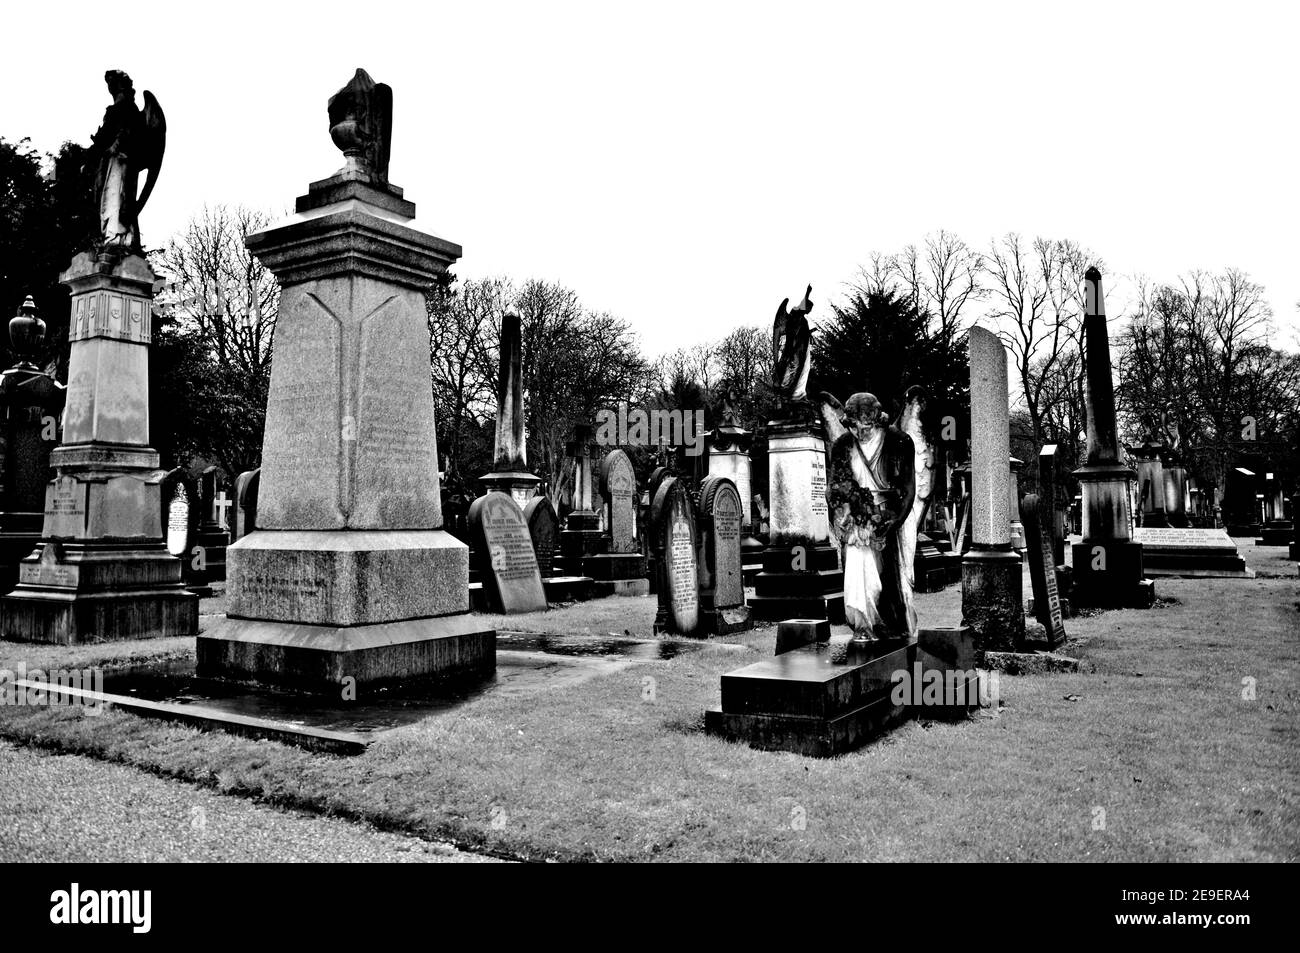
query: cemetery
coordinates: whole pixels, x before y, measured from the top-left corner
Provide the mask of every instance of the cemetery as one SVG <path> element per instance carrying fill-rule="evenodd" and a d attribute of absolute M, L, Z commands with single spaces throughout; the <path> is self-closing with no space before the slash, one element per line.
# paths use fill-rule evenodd
<path fill-rule="evenodd" d="M 388 178 L 396 130 L 415 119 L 395 91 L 360 68 L 337 91 L 317 90 L 322 163 L 285 216 L 252 227 L 236 246 L 276 295 L 250 450 L 236 457 L 167 438 L 169 348 L 195 299 L 177 288 L 176 259 L 141 241 L 140 219 L 161 176 L 170 102 L 113 70 L 89 207 L 98 227 L 61 265 L 68 332 L 32 293 L 10 302 L 0 468 L 0 692 L 35 690 L 33 670 L 102 670 L 101 687 L 43 685 L 47 705 L 0 705 L 0 740 L 79 754 L 255 801 L 358 820 L 469 850 L 519 860 L 1293 860 L 1300 818 L 1280 802 L 1293 793 L 1300 546 L 1296 533 L 1298 409 L 1233 405 L 1232 440 L 1197 441 L 1179 407 L 1147 390 L 1141 322 L 1109 319 L 1099 256 L 1069 259 L 1073 373 L 1056 404 L 1025 409 L 1031 354 L 988 315 L 947 337 L 947 371 L 871 352 L 873 327 L 901 334 L 926 316 L 883 284 L 846 303 L 775 267 L 782 285 L 807 290 L 755 322 L 748 378 L 735 365 L 711 385 L 642 361 L 640 389 L 550 390 L 598 375 L 597 361 L 562 344 L 526 293 L 494 303 L 472 335 L 453 336 L 472 306 L 454 271 L 466 250 L 416 223 L 416 202 Z M 1171 805 L 1207 805 L 1201 822 L 1170 820 Z M 444 385 L 475 373 L 475 397 Z M 1278 364 L 1300 369 L 1300 356 L 1274 351 Z"/>

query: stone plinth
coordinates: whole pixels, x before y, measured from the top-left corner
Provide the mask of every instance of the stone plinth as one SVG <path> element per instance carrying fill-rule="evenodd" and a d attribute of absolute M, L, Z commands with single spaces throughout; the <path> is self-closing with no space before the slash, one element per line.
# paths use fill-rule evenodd
<path fill-rule="evenodd" d="M 495 630 L 465 615 L 468 608 L 468 549 L 442 529 L 434 409 L 428 382 L 426 289 L 459 255 L 460 247 L 409 227 L 402 202 L 376 199 L 372 193 L 394 190 L 342 180 L 299 201 L 299 215 L 248 239 L 249 248 L 275 273 L 282 286 L 260 478 L 256 529 L 228 548 L 229 619 L 199 637 L 199 673 L 336 694 L 344 677 L 360 690 L 413 679 L 487 676 L 495 669 Z"/>
<path fill-rule="evenodd" d="M 1209 529 L 1140 527 L 1135 532 L 1135 542 L 1141 545 L 1143 571 L 1147 576 L 1253 578 L 1255 573 L 1248 569 L 1236 546 L 1222 529 Z"/>
<path fill-rule="evenodd" d="M 843 574 L 837 547 L 830 542 L 825 439 L 820 424 L 803 420 L 770 422 L 768 429 L 769 491 L 771 495 L 769 545 L 761 554 L 762 569 L 754 578 L 755 596 L 748 601 L 754 615 L 761 619 L 823 618 L 837 624 L 844 621 Z"/>
<path fill-rule="evenodd" d="M 19 567 L 19 582 L 0 608 L 5 639 L 70 644 L 89 641 L 153 638 L 196 634 L 198 626 L 198 599 L 183 587 L 180 562 L 167 552 L 162 535 L 159 456 L 149 445 L 148 370 L 154 275 L 144 258 L 133 255 L 96 256 L 83 252 L 60 278 L 71 289 L 70 359 L 62 444 L 49 455 L 57 476 L 46 488 L 41 544 Z"/>

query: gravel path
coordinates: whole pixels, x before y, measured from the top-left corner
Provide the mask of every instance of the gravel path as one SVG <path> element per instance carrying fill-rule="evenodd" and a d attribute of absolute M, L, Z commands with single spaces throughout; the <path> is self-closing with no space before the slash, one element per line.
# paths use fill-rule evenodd
<path fill-rule="evenodd" d="M 408 836 L 381 832 L 362 824 L 280 810 L 231 796 L 224 796 L 178 781 L 160 778 L 129 768 L 75 755 L 57 755 L 0 741 L 0 862 L 482 862 L 490 859 Z"/>

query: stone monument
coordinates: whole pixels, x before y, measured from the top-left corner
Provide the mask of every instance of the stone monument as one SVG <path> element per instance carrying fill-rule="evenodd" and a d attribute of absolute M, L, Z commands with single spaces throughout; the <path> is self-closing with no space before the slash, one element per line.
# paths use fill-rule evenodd
<path fill-rule="evenodd" d="M 19 361 L 0 376 L 0 493 L 0 594 L 10 591 L 18 582 L 19 563 L 35 549 L 41 538 L 46 488 L 51 479 L 50 454 L 58 442 L 58 422 L 65 402 L 65 387 L 33 363 L 44 342 L 46 324 L 37 314 L 33 300 L 29 295 L 9 324 L 10 341 Z"/>
<path fill-rule="evenodd" d="M 773 386 L 781 401 L 779 416 L 766 425 L 770 504 L 768 547 L 762 553 L 762 570 L 755 578 L 755 596 L 748 602 L 756 619 L 821 618 L 837 624 L 845 622 L 843 570 L 840 565 L 838 547 L 831 542 L 827 493 L 827 453 L 825 425 L 806 392 L 810 358 L 807 316 L 812 307 L 810 286 L 801 304 L 789 311 L 787 298 L 778 309 L 773 329 Z"/>
<path fill-rule="evenodd" d="M 750 610 L 745 604 L 741 545 L 744 514 L 740 493 L 730 478 L 709 475 L 702 483 L 699 495 L 699 594 L 702 631 L 719 635 L 748 630 L 752 626 Z"/>
<path fill-rule="evenodd" d="M 410 227 L 416 209 L 388 179 L 392 93 L 360 70 L 329 102 L 330 134 L 346 158 L 342 170 L 311 185 L 290 220 L 248 237 L 248 248 L 277 276 L 282 288 L 264 438 L 256 530 L 228 548 L 227 620 L 198 638 L 198 673 L 336 694 L 346 678 L 357 689 L 433 676 L 485 677 L 495 670 L 495 630 L 468 614 L 468 548 L 442 529 L 434 408 L 429 382 L 426 289 L 459 258 L 461 247 Z"/>
<path fill-rule="evenodd" d="M 1163 459 L 1167 449 L 1150 433 L 1139 446 L 1128 448 L 1136 461 L 1138 498 L 1140 502 L 1141 525 L 1145 527 L 1166 528 L 1170 526 L 1166 511 L 1165 493 L 1166 483 Z"/>
<path fill-rule="evenodd" d="M 18 584 L 0 608 L 4 638 L 61 644 L 188 635 L 198 632 L 198 599 L 183 587 L 180 563 L 165 550 L 161 520 L 159 455 L 149 444 L 149 350 L 152 339 L 152 302 L 157 279 L 142 252 L 138 217 L 155 185 L 164 150 L 165 122 L 156 99 L 146 91 L 144 112 L 136 108 L 133 83 L 125 73 L 111 70 L 105 77 L 113 99 L 91 149 L 98 166 L 96 193 L 100 230 L 94 247 L 77 255 L 60 279 L 71 291 L 70 352 L 62 442 L 49 459 L 57 474 L 46 490 L 42 539 L 35 552 L 21 562 Z M 147 168 L 150 174 L 138 196 L 139 176 Z"/>
<path fill-rule="evenodd" d="M 1023 517 L 1028 545 L 1027 556 L 1030 570 L 1034 617 L 1045 629 L 1049 649 L 1064 642 L 1066 636 L 1055 559 L 1049 527 L 1053 512 L 1046 498 L 1031 494 L 1025 497 Z"/>
<path fill-rule="evenodd" d="M 1008 484 L 1009 498 L 1008 502 L 1010 518 L 1012 548 L 1023 553 L 1029 548 L 1020 509 L 1020 492 L 1019 488 L 1020 476 L 1024 468 L 1025 462 L 1013 456 L 1009 456 L 1009 480 Z"/>
<path fill-rule="evenodd" d="M 1025 632 L 1021 558 L 1012 545 L 1010 513 L 1009 418 L 1006 351 L 996 334 L 976 325 L 969 334 L 971 417 L 971 547 L 963 557 L 962 603 L 963 624 L 972 629 L 976 652 L 1019 650 L 1023 645 Z"/>
<path fill-rule="evenodd" d="M 500 491 L 491 491 L 474 501 L 469 510 L 468 521 L 475 545 L 472 550 L 480 557 L 479 576 L 483 581 L 489 611 L 511 614 L 545 610 L 547 605 L 538 563 L 524 515 L 512 497 Z"/>
<path fill-rule="evenodd" d="M 529 500 L 523 510 L 523 514 L 533 546 L 543 587 L 548 603 L 582 601 L 592 597 L 592 578 L 585 576 L 565 576 L 556 572 L 555 559 L 559 544 L 560 521 L 549 499 L 544 495 L 538 495 Z"/>
<path fill-rule="evenodd" d="M 540 478 L 527 471 L 527 457 L 522 372 L 522 336 L 520 316 L 510 313 L 503 317 L 501 331 L 493 471 L 480 478 L 485 493 L 495 490 L 509 494 L 522 510 L 533 496 Z"/>
<path fill-rule="evenodd" d="M 229 505 L 225 492 L 220 487 L 219 472 L 215 466 L 209 466 L 202 471 L 199 478 L 199 521 L 194 542 L 200 549 L 200 560 L 201 570 L 207 582 L 224 582 L 226 578 L 226 553 L 231 540 L 225 520 L 225 513 Z"/>
<path fill-rule="evenodd" d="M 656 562 L 660 575 L 657 587 L 658 609 L 654 624 L 655 633 L 699 635 L 700 621 L 697 538 L 693 504 L 681 479 L 669 475 L 660 483 L 652 506 L 651 525 L 652 544 L 656 550 Z"/>
<path fill-rule="evenodd" d="M 236 480 L 235 491 L 234 524 L 232 528 L 232 539 L 237 540 L 251 533 L 256 527 L 257 498 L 260 480 L 260 468 L 239 474 Z"/>
<path fill-rule="evenodd" d="M 1143 576 L 1142 545 L 1133 539 L 1127 484 L 1136 474 L 1120 462 L 1110 356 L 1101 272 L 1090 266 L 1085 275 L 1085 314 L 1084 318 L 1086 386 L 1087 454 L 1084 466 L 1073 473 L 1082 485 L 1082 541 L 1072 546 L 1073 581 L 1072 602 L 1073 606 L 1150 608 L 1154 602 L 1154 584 Z"/>

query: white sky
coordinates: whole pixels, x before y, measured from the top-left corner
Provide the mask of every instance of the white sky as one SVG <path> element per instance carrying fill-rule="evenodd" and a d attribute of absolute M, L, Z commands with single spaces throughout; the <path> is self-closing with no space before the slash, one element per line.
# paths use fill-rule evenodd
<path fill-rule="evenodd" d="M 1184 4 L 856 3 L 383 3 L 73 3 L 8 4 L 0 66 L 0 135 L 52 151 L 65 139 L 87 142 L 108 103 L 103 70 L 119 67 L 157 95 L 169 120 L 169 144 L 159 187 L 141 221 L 146 244 L 158 245 L 207 201 L 281 210 L 343 162 L 329 138 L 325 102 L 360 66 L 395 89 L 392 178 L 419 207 L 418 225 L 465 247 L 458 275 L 555 279 L 575 289 L 589 306 L 628 318 L 652 354 L 720 336 L 738 324 L 770 322 L 779 301 L 813 283 L 816 318 L 874 250 L 893 251 L 942 226 L 981 246 L 1006 230 L 1079 240 L 1107 261 L 1109 313 L 1119 312 L 1127 273 L 1166 281 L 1191 268 L 1241 267 L 1266 286 L 1286 346 L 1295 349 L 1300 288 L 1300 135 L 1297 131 L 1300 13 L 1283 3 Z"/>

